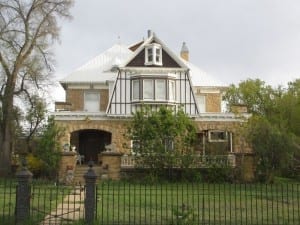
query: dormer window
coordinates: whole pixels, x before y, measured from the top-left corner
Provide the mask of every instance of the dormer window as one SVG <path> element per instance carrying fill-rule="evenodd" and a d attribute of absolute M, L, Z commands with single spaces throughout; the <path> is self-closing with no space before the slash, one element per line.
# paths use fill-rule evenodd
<path fill-rule="evenodd" d="M 161 66 L 162 64 L 162 49 L 161 45 L 154 43 L 147 46 L 146 45 L 145 52 L 145 65 L 157 65 Z"/>

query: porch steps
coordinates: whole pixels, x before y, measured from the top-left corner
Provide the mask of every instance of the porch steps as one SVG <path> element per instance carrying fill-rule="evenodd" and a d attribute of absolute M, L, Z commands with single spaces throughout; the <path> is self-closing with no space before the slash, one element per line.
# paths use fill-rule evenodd
<path fill-rule="evenodd" d="M 77 185 L 81 184 L 85 184 L 84 175 L 88 170 L 90 168 L 86 165 L 77 165 L 75 170 L 73 183 Z M 96 165 L 92 167 L 98 177 L 97 176 L 97 180 L 100 180 L 101 175 L 103 170 L 101 166 Z"/>

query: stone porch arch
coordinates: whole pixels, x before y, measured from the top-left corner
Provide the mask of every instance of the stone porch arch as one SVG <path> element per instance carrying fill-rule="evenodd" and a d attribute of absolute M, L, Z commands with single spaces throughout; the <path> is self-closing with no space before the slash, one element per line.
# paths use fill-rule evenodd
<path fill-rule="evenodd" d="M 57 124 L 65 129 L 65 134 L 63 138 L 61 140 L 61 144 L 62 146 L 67 143 L 72 144 L 70 143 L 71 139 L 71 134 L 76 131 L 83 130 L 100 130 L 106 132 L 111 133 L 111 142 L 115 147 L 116 151 L 121 153 L 125 153 L 127 150 L 123 148 L 124 144 L 128 142 L 129 141 L 124 138 L 124 134 L 126 130 L 126 125 L 127 121 L 125 120 L 117 120 L 111 119 L 113 120 L 88 120 L 90 121 L 82 120 L 74 120 L 70 121 L 66 120 L 62 120 L 56 121 Z"/>

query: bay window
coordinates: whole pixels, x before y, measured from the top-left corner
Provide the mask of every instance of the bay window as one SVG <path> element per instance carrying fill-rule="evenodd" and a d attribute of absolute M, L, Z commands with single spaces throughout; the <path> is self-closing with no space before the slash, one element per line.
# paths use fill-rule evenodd
<path fill-rule="evenodd" d="M 139 101 L 143 100 L 148 101 L 161 101 L 165 102 L 169 101 L 173 102 L 176 101 L 176 95 L 175 80 L 171 80 L 167 78 L 146 78 L 142 77 L 140 78 L 136 78 L 132 79 L 132 85 L 131 83 L 132 91 L 132 101 Z"/>

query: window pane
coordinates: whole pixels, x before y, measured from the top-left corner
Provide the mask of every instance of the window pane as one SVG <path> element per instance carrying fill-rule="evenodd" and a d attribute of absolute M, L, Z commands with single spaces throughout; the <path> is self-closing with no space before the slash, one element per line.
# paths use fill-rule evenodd
<path fill-rule="evenodd" d="M 153 99 L 154 95 L 153 94 L 153 80 L 147 79 L 146 78 L 143 82 L 143 98 L 146 99 Z"/>
<path fill-rule="evenodd" d="M 139 80 L 133 80 L 132 83 L 132 96 L 133 100 L 138 100 L 139 98 Z"/>
<path fill-rule="evenodd" d="M 175 81 L 171 80 L 169 82 L 169 100 L 170 100 L 174 101 L 175 99 Z"/>
<path fill-rule="evenodd" d="M 152 48 L 148 48 L 147 50 L 148 58 L 148 62 L 152 62 L 153 60 L 153 52 Z"/>
<path fill-rule="evenodd" d="M 99 111 L 100 105 L 100 97 L 99 93 L 95 92 L 85 92 L 84 97 L 84 108 L 87 112 L 88 111 L 94 112 Z"/>
<path fill-rule="evenodd" d="M 160 63 L 161 59 L 160 61 L 161 57 L 161 50 L 157 48 L 156 51 L 156 62 L 159 63 Z"/>
<path fill-rule="evenodd" d="M 156 80 L 156 85 L 155 89 L 156 93 L 156 99 L 163 100 L 167 99 L 166 98 L 166 81 L 164 80 Z"/>
<path fill-rule="evenodd" d="M 202 96 L 196 96 L 196 98 L 198 105 L 200 113 L 202 113 L 206 112 L 206 105 L 205 96 L 201 95 Z"/>

